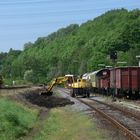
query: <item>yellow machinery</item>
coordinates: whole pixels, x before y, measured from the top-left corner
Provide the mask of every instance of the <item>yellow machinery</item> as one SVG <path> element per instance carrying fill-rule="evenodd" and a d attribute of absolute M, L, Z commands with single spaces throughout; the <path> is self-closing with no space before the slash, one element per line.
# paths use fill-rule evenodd
<path fill-rule="evenodd" d="M 79 78 L 79 80 L 78 78 L 76 82 L 73 82 L 71 90 L 71 96 L 73 97 L 80 96 L 78 95 L 83 96 L 89 97 L 90 96 L 89 85 L 86 81 L 87 80 L 83 79 Z"/>
<path fill-rule="evenodd" d="M 73 83 L 73 82 L 77 81 L 76 80 L 75 76 L 71 74 L 66 74 L 68 75 L 65 75 L 64 87 L 67 88 L 71 88 Z"/>
<path fill-rule="evenodd" d="M 74 76 L 72 75 L 66 75 L 63 77 L 58 77 L 53 79 L 47 87 L 48 88 L 43 89 L 45 90 L 41 92 L 41 95 L 44 95 L 51 96 L 53 92 L 52 93 L 52 88 L 57 84 L 63 84 L 65 88 L 71 88 L 72 84 L 74 81 Z"/>
<path fill-rule="evenodd" d="M 79 96 L 77 95 L 85 96 L 89 97 L 90 95 L 90 93 L 88 89 L 87 83 L 85 79 L 79 79 L 81 78 L 77 79 L 75 76 L 71 75 L 66 75 L 63 77 L 58 77 L 53 79 L 45 90 L 41 92 L 41 95 L 44 95 L 51 96 L 53 92 L 52 93 L 52 88 L 57 84 L 63 84 L 65 88 L 70 88 L 71 92 L 71 96 L 74 97 Z"/>

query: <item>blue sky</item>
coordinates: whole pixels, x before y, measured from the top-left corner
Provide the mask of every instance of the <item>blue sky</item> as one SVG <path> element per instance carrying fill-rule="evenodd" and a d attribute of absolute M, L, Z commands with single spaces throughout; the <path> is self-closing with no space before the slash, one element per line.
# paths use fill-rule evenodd
<path fill-rule="evenodd" d="M 80 24 L 96 17 L 109 10 L 119 8 L 125 8 L 129 10 L 135 9 L 136 8 L 140 8 L 140 0 L 19 0 L 0 0 L 0 52 L 4 52 L 9 50 L 10 48 L 17 49 L 22 49 L 25 43 L 29 42 L 29 41 L 33 42 L 39 37 L 47 36 L 49 34 L 59 29 L 59 28 L 68 26 L 70 24 L 75 23 Z"/>

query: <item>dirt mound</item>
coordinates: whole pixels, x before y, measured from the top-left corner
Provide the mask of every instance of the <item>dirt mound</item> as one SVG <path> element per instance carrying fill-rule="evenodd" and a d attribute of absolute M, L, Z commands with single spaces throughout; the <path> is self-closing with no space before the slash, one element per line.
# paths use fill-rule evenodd
<path fill-rule="evenodd" d="M 39 93 L 33 92 L 34 93 L 30 93 L 22 94 L 22 95 L 25 99 L 33 104 L 35 104 L 39 106 L 47 107 L 48 108 L 59 107 L 64 106 L 70 104 L 74 104 L 74 102 L 73 102 L 68 99 L 56 96 L 55 95 L 51 96 L 47 97 L 49 96 L 40 95 Z"/>

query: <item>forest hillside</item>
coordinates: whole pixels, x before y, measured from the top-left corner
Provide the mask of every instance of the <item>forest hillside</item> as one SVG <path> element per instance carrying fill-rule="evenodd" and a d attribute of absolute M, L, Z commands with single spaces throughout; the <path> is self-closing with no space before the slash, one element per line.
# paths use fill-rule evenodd
<path fill-rule="evenodd" d="M 10 49 L 8 53 L 0 53 L 0 70 L 2 74 L 5 79 L 11 79 L 20 80 L 27 79 L 35 83 L 43 83 L 48 81 L 54 77 L 67 74 L 75 74 L 79 75 L 99 69 L 98 64 L 113 65 L 109 58 L 110 51 L 114 50 L 117 51 L 118 57 L 117 61 L 125 61 L 128 63 L 125 65 L 139 65 L 136 59 L 136 55 L 140 55 L 140 10 L 136 9 L 131 11 L 124 9 L 117 9 L 109 11 L 98 17 L 92 20 L 92 19 L 80 25 L 72 24 L 65 28 L 60 29 L 57 31 L 45 37 L 39 37 L 34 43 L 30 42 L 24 44 L 24 48 L 23 51 L 16 50 Z"/>

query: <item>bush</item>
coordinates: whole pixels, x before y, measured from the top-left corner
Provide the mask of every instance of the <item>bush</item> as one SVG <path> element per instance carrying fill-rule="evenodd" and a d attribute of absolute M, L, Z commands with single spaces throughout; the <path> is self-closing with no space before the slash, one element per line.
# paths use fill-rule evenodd
<path fill-rule="evenodd" d="M 0 131 L 0 140 L 13 140 L 22 136 L 26 134 L 34 125 L 34 123 L 37 117 L 37 111 L 29 109 L 26 108 L 21 105 L 11 101 L 9 99 L 5 98 L 0 98 Z"/>

